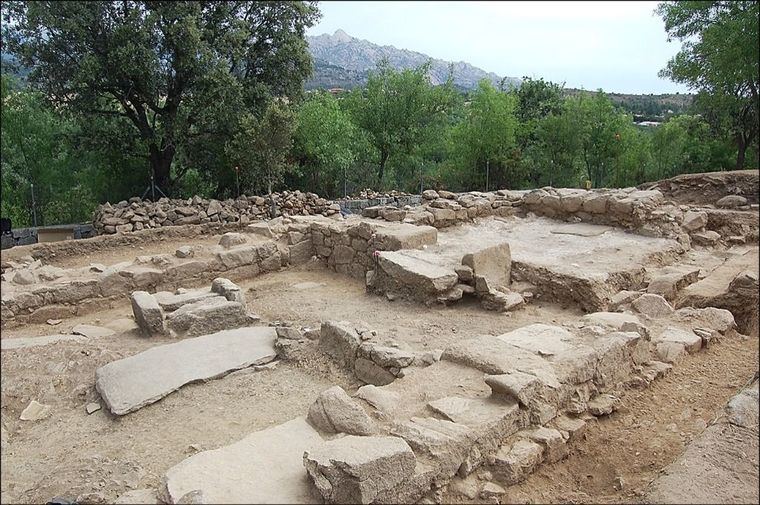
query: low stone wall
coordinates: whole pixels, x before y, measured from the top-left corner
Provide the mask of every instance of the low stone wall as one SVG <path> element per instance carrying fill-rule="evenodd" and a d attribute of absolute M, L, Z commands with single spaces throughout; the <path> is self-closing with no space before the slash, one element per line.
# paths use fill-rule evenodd
<path fill-rule="evenodd" d="M 14 271 L 13 276 L 22 274 L 31 276 L 30 284 L 43 281 L 31 289 L 3 290 L 0 308 L 3 327 L 11 323 L 43 322 L 49 319 L 69 317 L 103 309 L 109 302 L 123 297 L 136 290 L 152 291 L 171 290 L 194 282 L 209 281 L 222 273 L 231 278 L 247 278 L 279 269 L 284 261 L 276 243 L 270 241 L 262 243 L 246 245 L 213 251 L 208 255 L 199 257 L 165 254 L 137 257 L 133 262 L 124 262 L 109 266 L 97 265 L 71 270 L 33 264 L 24 269 Z"/>
<path fill-rule="evenodd" d="M 268 197 L 258 196 L 241 196 L 236 199 L 222 200 L 207 200 L 196 196 L 187 200 L 161 198 L 156 202 L 144 201 L 137 197 L 113 205 L 107 203 L 98 207 L 93 218 L 93 225 L 100 235 L 127 232 L 168 226 L 191 225 L 210 223 L 239 223 L 243 225 L 255 220 L 270 218 L 271 203 Z M 332 216 L 340 211 L 339 205 L 331 201 L 324 199 L 313 193 L 303 193 L 299 191 L 285 191 L 281 193 L 273 193 L 275 216 L 310 215 Z"/>
<path fill-rule="evenodd" d="M 316 255 L 331 269 L 337 272 L 364 279 L 367 271 L 375 269 L 376 259 L 373 255 L 373 251 L 393 251 L 401 249 L 415 249 L 427 245 L 435 244 L 437 240 L 437 232 L 433 227 L 396 223 L 387 225 L 380 221 L 374 223 L 350 219 L 342 222 L 313 222 L 310 226 L 311 238 Z"/>

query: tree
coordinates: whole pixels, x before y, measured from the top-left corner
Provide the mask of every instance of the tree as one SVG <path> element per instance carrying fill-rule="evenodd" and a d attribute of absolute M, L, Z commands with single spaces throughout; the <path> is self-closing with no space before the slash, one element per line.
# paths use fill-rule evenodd
<path fill-rule="evenodd" d="M 478 88 L 473 94 L 464 119 L 451 131 L 449 163 L 457 179 L 454 184 L 462 189 L 505 187 L 514 187 L 519 184 L 521 176 L 517 171 L 518 166 L 516 138 L 517 121 L 515 117 L 516 99 L 513 94 L 499 91 L 487 80 L 481 80 Z"/>
<path fill-rule="evenodd" d="M 360 131 L 352 121 L 350 115 L 340 107 L 338 100 L 329 93 L 321 92 L 314 95 L 302 103 L 297 113 L 297 126 L 295 134 L 295 150 L 301 167 L 306 173 L 311 190 L 325 196 L 333 196 L 343 191 L 343 184 L 339 184 L 358 157 L 357 144 Z"/>
<path fill-rule="evenodd" d="M 175 155 L 191 147 L 194 140 L 221 137 L 228 140 L 243 115 L 250 113 L 260 119 L 271 96 L 297 98 L 312 67 L 303 32 L 318 19 L 318 10 L 312 2 L 285 2 L 186 1 L 184 2 L 129 1 L 55 1 L 3 2 L 7 47 L 26 67 L 33 67 L 28 79 L 57 105 L 86 116 L 112 117 L 128 122 L 134 135 L 140 139 L 154 179 L 159 186 L 168 189 L 193 165 L 189 164 L 172 171 Z M 224 97 L 221 104 L 210 101 L 215 97 Z M 185 154 L 184 160 L 192 160 L 193 156 Z"/>
<path fill-rule="evenodd" d="M 702 103 L 706 108 L 727 113 L 730 118 L 727 126 L 737 145 L 736 169 L 744 168 L 747 149 L 757 142 L 760 101 L 758 94 L 760 83 L 759 9 L 757 1 L 748 0 L 738 1 L 718 1 L 672 1 L 660 3 L 656 11 L 664 20 L 668 37 L 683 40 L 682 49 L 669 62 L 660 74 L 677 82 L 684 83 L 702 95 Z"/>
<path fill-rule="evenodd" d="M 249 189 L 255 193 L 265 191 L 270 195 L 274 186 L 282 181 L 284 176 L 292 167 L 288 157 L 293 144 L 293 135 L 295 119 L 288 106 L 280 101 L 273 101 L 267 108 L 262 119 L 258 120 L 252 113 L 245 114 L 241 121 L 240 130 L 228 143 L 226 147 L 227 154 L 234 166 L 240 168 L 241 185 L 245 189 Z"/>
<path fill-rule="evenodd" d="M 366 88 L 362 90 L 354 90 L 348 97 L 348 107 L 356 124 L 366 132 L 379 157 L 377 167 L 377 182 L 382 183 L 388 161 L 394 155 L 401 156 L 408 155 L 418 148 L 421 140 L 436 122 L 444 121 L 453 99 L 454 93 L 451 79 L 444 85 L 434 88 L 430 83 L 428 77 L 429 64 L 423 65 L 415 69 L 395 70 L 386 62 L 380 62 L 377 71 L 370 74 Z"/>
<path fill-rule="evenodd" d="M 586 169 L 587 177 L 592 183 L 594 187 L 602 187 L 608 182 L 608 178 L 613 172 L 615 159 L 623 153 L 624 132 L 627 128 L 632 127 L 632 121 L 630 117 L 616 110 L 613 104 L 603 91 L 599 91 L 590 97 L 581 94 L 567 100 L 565 114 L 568 114 L 574 130 L 579 134 L 580 154 Z"/>

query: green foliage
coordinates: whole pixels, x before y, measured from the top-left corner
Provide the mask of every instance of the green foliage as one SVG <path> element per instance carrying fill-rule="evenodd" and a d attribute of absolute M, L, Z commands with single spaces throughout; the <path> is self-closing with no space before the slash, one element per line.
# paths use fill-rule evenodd
<path fill-rule="evenodd" d="M 514 187 L 518 185 L 521 177 L 516 159 L 517 151 L 516 137 L 517 121 L 515 115 L 517 100 L 514 95 L 497 90 L 489 81 L 484 80 L 479 83 L 479 87 L 473 94 L 463 120 L 452 129 L 449 141 L 449 165 L 446 171 L 446 181 L 452 188 L 475 188 Z"/>
<path fill-rule="evenodd" d="M 109 117 L 129 127 L 122 131 L 132 136 L 127 145 L 141 144 L 142 151 L 159 186 L 168 191 L 189 170 L 222 169 L 213 165 L 226 163 L 220 147 L 230 139 L 248 114 L 260 119 L 272 97 L 298 98 L 312 66 L 303 33 L 319 18 L 316 5 L 302 2 L 245 2 L 225 1 L 207 2 L 95 1 L 61 2 L 55 1 L 21 2 L 3 2 L 3 17 L 12 21 L 4 35 L 9 49 L 25 66 L 33 68 L 28 78 L 54 103 L 84 117 Z M 177 156 L 184 164 L 178 167 L 173 164 Z M 204 166 L 195 165 L 195 160 L 211 163 Z"/>
<path fill-rule="evenodd" d="M 297 127 L 295 135 L 295 152 L 299 158 L 300 169 L 303 175 L 303 185 L 312 191 L 328 197 L 343 196 L 343 182 L 359 157 L 362 150 L 368 147 L 366 139 L 361 138 L 361 132 L 346 111 L 342 109 L 338 100 L 329 93 L 321 92 L 313 95 L 300 106 L 297 115 Z"/>
<path fill-rule="evenodd" d="M 288 158 L 292 146 L 295 123 L 294 116 L 288 105 L 277 100 L 270 103 L 260 121 L 252 114 L 245 114 L 241 120 L 239 130 L 227 145 L 225 151 L 234 167 L 239 167 L 240 193 L 257 194 L 264 192 L 271 193 L 274 187 L 283 181 L 284 176 L 294 169 Z"/>
<path fill-rule="evenodd" d="M 660 75 L 685 84 L 699 91 L 700 109 L 716 128 L 722 129 L 735 139 L 737 150 L 736 169 L 744 168 L 747 149 L 757 145 L 760 102 L 757 91 L 760 87 L 760 54 L 759 5 L 757 1 L 741 1 L 692 1 L 664 2 L 659 5 L 657 12 L 663 17 L 668 36 L 682 40 L 682 49 L 670 61 Z M 755 159 L 751 161 L 756 168 L 759 160 Z"/>
<path fill-rule="evenodd" d="M 87 183 L 93 171 L 87 169 L 89 165 L 67 141 L 76 131 L 77 125 L 71 121 L 59 118 L 40 93 L 15 91 L 7 76 L 3 76 L 2 83 L 0 118 L 2 129 L 0 148 L 2 192 L 2 215 L 11 218 L 14 227 L 30 226 L 34 224 L 34 215 L 36 211 L 38 225 L 89 220 L 97 200 Z M 34 206 L 32 200 L 32 184 L 34 193 Z"/>
<path fill-rule="evenodd" d="M 415 69 L 396 71 L 383 61 L 378 67 L 377 71 L 370 74 L 366 89 L 354 90 L 346 99 L 346 104 L 354 122 L 367 133 L 369 139 L 377 154 L 377 183 L 382 185 L 387 167 L 390 159 L 396 184 L 405 176 L 409 176 L 414 168 L 408 161 L 418 155 L 419 148 L 446 122 L 452 106 L 456 101 L 456 95 L 450 80 L 445 86 L 433 87 L 427 78 L 428 64 Z"/>

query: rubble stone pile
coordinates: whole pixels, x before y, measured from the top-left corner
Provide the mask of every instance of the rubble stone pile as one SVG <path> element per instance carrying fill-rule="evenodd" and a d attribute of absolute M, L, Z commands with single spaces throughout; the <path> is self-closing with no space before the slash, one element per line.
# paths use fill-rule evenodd
<path fill-rule="evenodd" d="M 212 199 L 208 200 L 196 196 L 188 200 L 161 198 L 156 203 L 135 197 L 113 205 L 109 203 L 103 204 L 96 209 L 93 219 L 93 224 L 99 234 L 113 234 L 167 226 L 188 225 L 211 223 L 239 223 L 243 225 L 255 220 L 270 219 L 272 203 L 267 196 L 241 196 L 236 199 L 218 200 Z M 336 214 L 340 211 L 340 206 L 313 193 L 304 193 L 300 191 L 284 191 L 272 195 L 275 216 L 310 215 L 321 215 L 328 216 Z"/>

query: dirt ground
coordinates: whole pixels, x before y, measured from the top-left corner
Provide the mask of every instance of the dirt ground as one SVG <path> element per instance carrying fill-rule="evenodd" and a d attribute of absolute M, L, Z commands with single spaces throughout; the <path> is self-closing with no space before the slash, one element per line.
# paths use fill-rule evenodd
<path fill-rule="evenodd" d="M 120 418 L 102 409 L 88 416 L 84 405 L 98 399 L 94 387 L 95 368 L 172 339 L 144 339 L 132 331 L 83 343 L 72 342 L 1 352 L 2 418 L 10 439 L 3 452 L 0 489 L 2 503 L 42 503 L 56 496 L 73 497 L 96 492 L 109 502 L 130 489 L 157 488 L 165 471 L 193 453 L 230 444 L 253 432 L 304 414 L 320 391 L 338 383 L 351 393 L 360 385 L 323 359 L 305 363 L 279 362 L 272 370 L 246 370 L 203 384 L 192 384 L 145 408 Z M 758 339 L 724 338 L 720 343 L 684 359 L 668 376 L 643 389 L 626 390 L 622 396 L 623 409 L 588 428 L 585 440 L 571 446 L 570 457 L 553 465 L 542 465 L 526 482 L 510 488 L 501 502 L 637 502 L 658 471 L 674 460 L 758 368 Z M 497 335 L 531 323 L 561 324 L 581 317 L 580 309 L 535 301 L 522 310 L 505 314 L 484 311 L 475 302 L 463 302 L 451 307 L 433 307 L 366 294 L 361 281 L 326 271 L 316 263 L 240 282 L 246 293 L 249 310 L 259 315 L 265 324 L 278 320 L 315 328 L 324 320 L 347 320 L 376 329 L 381 337 L 395 340 L 403 349 L 442 349 L 457 340 L 483 334 Z M 2 338 L 66 333 L 77 323 L 107 325 L 132 315 L 127 297 L 104 311 L 69 319 L 56 326 L 39 324 L 3 331 Z M 98 252 L 55 262 L 59 266 L 79 266 L 95 262 L 108 264 L 133 259 L 135 255 L 169 252 L 186 243 L 213 245 L 219 238 L 211 236 L 200 240 L 179 240 Z M 52 407 L 52 416 L 36 422 L 19 420 L 19 415 L 32 399 Z"/>

